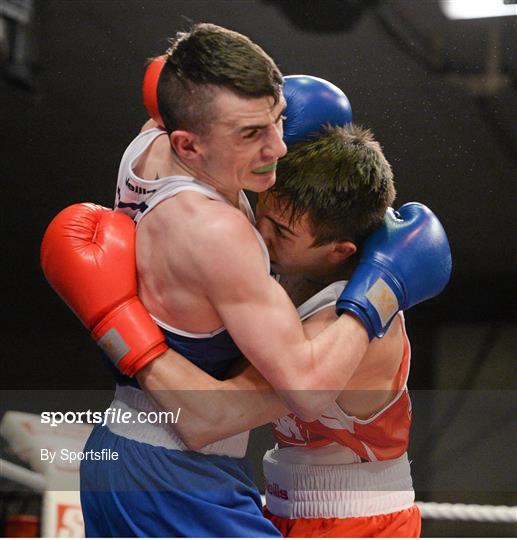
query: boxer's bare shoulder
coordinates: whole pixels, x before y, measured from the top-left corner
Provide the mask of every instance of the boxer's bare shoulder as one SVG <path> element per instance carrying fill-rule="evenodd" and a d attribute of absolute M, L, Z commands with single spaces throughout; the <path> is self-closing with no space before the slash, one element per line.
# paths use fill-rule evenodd
<path fill-rule="evenodd" d="M 231 234 L 233 244 L 239 245 L 235 235 L 244 235 L 245 240 L 251 237 L 256 239 L 253 227 L 246 216 L 238 209 L 222 201 L 210 199 L 204 194 L 193 191 L 184 191 L 162 202 L 142 218 L 139 228 L 137 233 L 160 233 L 153 237 L 153 242 L 162 242 L 169 245 L 174 238 L 174 248 L 178 249 L 182 245 L 190 245 L 194 242 L 194 248 L 205 242 L 217 243 L 218 237 L 224 234 L 224 240 Z M 224 244 L 229 245 L 229 241 Z"/>

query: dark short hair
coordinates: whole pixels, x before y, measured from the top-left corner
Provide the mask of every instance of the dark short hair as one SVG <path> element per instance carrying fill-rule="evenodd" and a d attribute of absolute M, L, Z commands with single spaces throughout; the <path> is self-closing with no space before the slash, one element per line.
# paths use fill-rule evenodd
<path fill-rule="evenodd" d="M 257 45 L 248 38 L 236 32 L 211 24 L 204 23 L 195 25 L 189 32 L 180 32 L 171 40 L 171 46 L 167 52 L 168 57 L 160 76 L 158 84 L 158 100 L 159 110 L 167 130 L 171 132 L 177 129 L 184 129 L 199 133 L 207 132 L 216 114 L 213 105 L 213 99 L 216 89 L 225 88 L 242 97 L 258 98 L 271 96 L 276 104 L 280 99 L 283 81 L 281 73 L 272 59 Z"/>
<path fill-rule="evenodd" d="M 380 144 L 375 140 L 371 131 L 355 125 L 344 127 L 327 127 L 322 135 L 308 142 L 302 142 L 290 147 L 288 154 L 278 162 L 276 183 L 269 191 L 285 204 L 291 224 L 307 212 L 315 239 L 313 246 L 324 245 L 333 241 L 352 241 L 360 247 L 364 239 L 382 223 L 385 212 L 394 201 L 395 193 L 392 170 L 382 151 Z"/>

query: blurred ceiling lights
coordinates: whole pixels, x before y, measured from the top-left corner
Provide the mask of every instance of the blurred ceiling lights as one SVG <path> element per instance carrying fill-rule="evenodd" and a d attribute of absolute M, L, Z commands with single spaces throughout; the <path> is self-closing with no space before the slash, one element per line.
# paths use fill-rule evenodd
<path fill-rule="evenodd" d="M 440 6 L 444 14 L 450 19 L 469 19 L 508 16 L 517 16 L 517 7 L 516 0 L 440 0 Z"/>

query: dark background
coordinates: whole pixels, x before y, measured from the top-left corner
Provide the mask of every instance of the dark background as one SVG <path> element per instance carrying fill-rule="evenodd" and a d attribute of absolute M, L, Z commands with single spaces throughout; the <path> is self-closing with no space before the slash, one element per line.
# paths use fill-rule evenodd
<path fill-rule="evenodd" d="M 328 79 L 343 89 L 352 103 L 355 121 L 373 129 L 394 169 L 398 191 L 397 206 L 416 199 L 430 206 L 442 221 L 452 246 L 454 270 L 450 284 L 441 296 L 407 313 L 408 329 L 414 350 L 410 385 L 414 391 L 413 470 L 419 500 L 515 505 L 515 352 L 516 204 L 517 156 L 517 17 L 456 21 L 445 19 L 436 0 L 350 1 L 197 0 L 183 1 L 47 0 L 36 3 L 24 58 L 15 63 L 15 49 L 2 50 L 1 126 L 4 322 L 2 326 L 3 363 L 2 390 L 20 390 L 18 399 L 0 399 L 0 409 L 36 410 L 29 394 L 36 389 L 73 390 L 83 408 L 104 404 L 104 393 L 84 401 L 81 389 L 109 389 L 113 385 L 84 329 L 44 281 L 38 262 L 39 245 L 46 225 L 59 210 L 74 202 L 92 201 L 111 207 L 119 161 L 125 148 L 146 119 L 139 92 L 145 60 L 167 49 L 167 37 L 195 22 L 212 22 L 242 32 L 261 45 L 277 62 L 284 74 L 310 74 Z M 423 523 L 425 535 L 516 535 L 515 528 L 499 525 L 478 525 L 436 521 Z M 272 442 L 265 427 L 253 435 L 251 455 L 255 463 Z M 15 25 L 7 21 L 7 42 L 15 47 Z"/>

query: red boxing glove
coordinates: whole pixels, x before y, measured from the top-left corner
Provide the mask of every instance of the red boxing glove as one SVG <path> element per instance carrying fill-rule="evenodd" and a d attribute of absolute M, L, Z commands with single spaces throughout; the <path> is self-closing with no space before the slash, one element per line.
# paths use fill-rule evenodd
<path fill-rule="evenodd" d="M 41 246 L 41 263 L 44 274 L 51 286 L 90 331 L 93 338 L 119 370 L 126 375 L 133 376 L 147 364 L 167 350 L 164 336 L 137 296 L 137 286 L 135 252 L 135 225 L 128 216 L 91 203 L 74 204 L 63 210 L 52 220 L 45 233 Z"/>
<path fill-rule="evenodd" d="M 152 59 L 147 66 L 145 72 L 143 80 L 142 89 L 143 102 L 149 116 L 156 121 L 159 126 L 163 128 L 165 126 L 159 110 L 158 97 L 158 84 L 162 69 L 167 61 L 168 56 L 165 54 Z"/>

